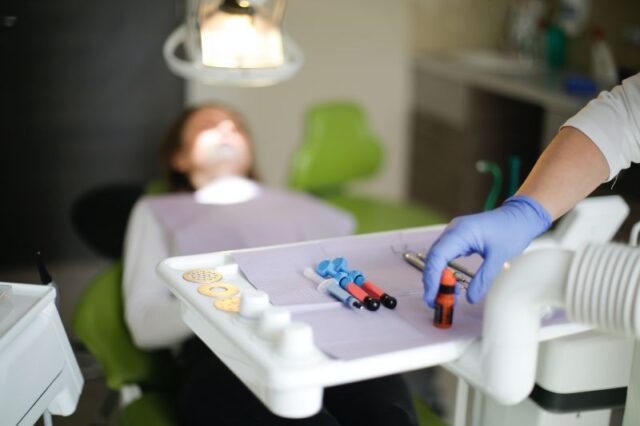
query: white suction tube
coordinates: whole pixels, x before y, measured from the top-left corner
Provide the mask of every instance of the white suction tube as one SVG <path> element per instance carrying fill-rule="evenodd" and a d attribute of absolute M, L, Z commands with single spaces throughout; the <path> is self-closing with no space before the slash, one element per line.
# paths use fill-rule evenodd
<path fill-rule="evenodd" d="M 487 298 L 483 328 L 482 351 L 482 383 L 484 390 L 502 404 L 509 405 L 519 403 L 529 395 L 534 385 L 538 350 L 538 334 L 542 309 L 546 307 L 564 307 L 569 318 L 576 322 L 588 324 L 599 329 L 640 338 L 640 249 L 618 244 L 600 245 L 589 245 L 575 252 L 562 249 L 543 249 L 528 253 L 514 260 L 510 268 L 502 272 L 494 284 Z"/>
<path fill-rule="evenodd" d="M 483 328 L 482 353 L 483 381 L 487 391 L 499 402 L 506 405 L 515 404 L 525 399 L 530 393 L 534 384 L 538 347 L 538 334 L 542 309 L 549 306 L 563 307 L 564 289 L 574 252 L 568 250 L 552 249 L 534 251 L 515 259 L 511 264 L 510 268 L 502 272 L 494 283 L 487 298 Z"/>

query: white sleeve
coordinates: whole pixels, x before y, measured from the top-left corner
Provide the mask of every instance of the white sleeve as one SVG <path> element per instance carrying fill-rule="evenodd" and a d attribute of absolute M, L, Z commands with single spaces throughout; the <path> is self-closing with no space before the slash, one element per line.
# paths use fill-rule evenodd
<path fill-rule="evenodd" d="M 576 128 L 588 136 L 598 147 L 608 162 L 610 171 L 609 180 L 613 179 L 622 169 L 629 167 L 632 162 L 640 162 L 640 73 L 629 78 L 609 92 L 603 92 L 563 125 Z"/>
<path fill-rule="evenodd" d="M 146 203 L 138 202 L 134 207 L 129 219 L 125 240 L 124 254 L 123 291 L 125 319 L 135 344 L 142 349 L 154 349 L 171 347 L 180 343 L 193 334 L 187 325 L 182 321 L 179 302 L 165 286 L 156 272 L 156 267 L 159 262 L 170 256 L 169 247 L 165 233 Z"/>

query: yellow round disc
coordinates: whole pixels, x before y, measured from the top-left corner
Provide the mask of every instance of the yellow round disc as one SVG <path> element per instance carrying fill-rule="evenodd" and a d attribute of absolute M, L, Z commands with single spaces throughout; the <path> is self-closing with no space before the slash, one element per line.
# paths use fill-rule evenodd
<path fill-rule="evenodd" d="M 198 288 L 198 292 L 203 295 L 211 297 L 218 297 L 220 298 L 233 296 L 239 292 L 238 288 L 232 284 L 219 282 L 215 283 L 205 284 L 199 287 Z"/>
<path fill-rule="evenodd" d="M 222 274 L 212 269 L 196 269 L 185 272 L 183 275 L 183 279 L 190 282 L 197 283 L 213 283 L 219 281 L 223 278 Z"/>
<path fill-rule="evenodd" d="M 233 297 L 231 298 L 219 299 L 214 302 L 214 305 L 217 309 L 228 312 L 239 312 L 240 308 L 240 297 Z"/>

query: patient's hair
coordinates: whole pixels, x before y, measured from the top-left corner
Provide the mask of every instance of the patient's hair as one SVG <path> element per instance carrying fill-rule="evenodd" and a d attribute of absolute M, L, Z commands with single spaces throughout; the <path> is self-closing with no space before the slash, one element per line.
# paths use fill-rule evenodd
<path fill-rule="evenodd" d="M 240 114 L 225 106 L 218 104 L 204 104 L 185 109 L 171 126 L 170 126 L 161 149 L 161 160 L 169 192 L 193 192 L 195 189 L 186 174 L 179 171 L 174 168 L 171 160 L 174 154 L 180 150 L 184 142 L 183 137 L 184 130 L 189 121 L 195 113 L 203 109 L 211 109 L 214 114 L 219 118 L 218 123 L 228 119 L 233 121 L 237 128 L 245 135 L 250 148 L 253 152 L 251 137 L 243 119 Z M 246 177 L 253 180 L 258 180 L 255 170 L 255 162 L 253 162 Z"/>

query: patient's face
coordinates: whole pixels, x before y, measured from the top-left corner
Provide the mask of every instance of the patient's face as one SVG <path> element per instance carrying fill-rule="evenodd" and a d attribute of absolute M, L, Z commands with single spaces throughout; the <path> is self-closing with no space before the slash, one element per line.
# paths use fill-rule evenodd
<path fill-rule="evenodd" d="M 203 108 L 193 114 L 184 127 L 182 135 L 182 148 L 174 155 L 173 164 L 176 169 L 188 175 L 194 187 L 199 188 L 221 176 L 246 176 L 249 172 L 253 160 L 248 137 L 244 130 L 232 115 L 220 108 Z"/>

